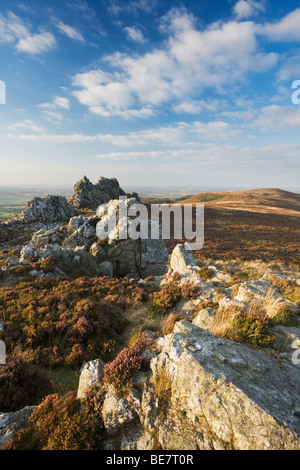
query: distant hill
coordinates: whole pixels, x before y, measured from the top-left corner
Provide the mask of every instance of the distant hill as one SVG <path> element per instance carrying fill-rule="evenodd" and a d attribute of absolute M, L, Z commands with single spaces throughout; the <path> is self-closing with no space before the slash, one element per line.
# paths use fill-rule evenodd
<path fill-rule="evenodd" d="M 223 209 L 240 210 L 252 212 L 269 213 L 289 215 L 296 216 L 300 216 L 300 194 L 272 188 L 273 189 L 261 189 L 236 191 L 210 192 L 200 193 L 180 202 L 184 204 L 197 203 L 202 203 L 207 207 L 218 209 Z"/>

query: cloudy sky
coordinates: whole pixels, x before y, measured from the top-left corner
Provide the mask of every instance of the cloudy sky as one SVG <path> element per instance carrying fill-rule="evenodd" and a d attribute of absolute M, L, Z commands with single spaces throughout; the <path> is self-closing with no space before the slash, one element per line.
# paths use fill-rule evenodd
<path fill-rule="evenodd" d="M 292 103 L 293 82 L 300 79 L 300 14 L 299 1 L 241 0 L 198 1 L 136 0 L 55 0 L 42 2 L 38 0 L 0 0 L 0 78 L 6 85 L 6 104 L 0 104 L 1 185 L 27 184 L 31 185 L 70 186 L 85 174 L 94 182 L 101 176 L 116 176 L 123 187 L 166 186 L 233 188 L 280 187 L 284 189 L 299 189 L 300 123 L 300 105 Z"/>

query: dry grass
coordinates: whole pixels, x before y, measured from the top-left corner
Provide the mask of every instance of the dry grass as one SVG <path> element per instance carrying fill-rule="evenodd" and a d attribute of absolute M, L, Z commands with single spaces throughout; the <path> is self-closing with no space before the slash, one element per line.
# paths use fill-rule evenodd
<path fill-rule="evenodd" d="M 267 345 L 272 342 L 272 338 L 268 332 L 268 328 L 275 324 L 291 324 L 295 315 L 289 306 L 288 302 L 277 294 L 274 289 L 270 288 L 263 299 L 254 299 L 249 302 L 248 306 L 244 309 L 238 306 L 224 307 L 217 309 L 212 327 L 210 329 L 213 333 L 219 336 L 238 341 L 245 341 L 260 346 Z"/>
<path fill-rule="evenodd" d="M 288 305 L 285 299 L 281 297 L 278 297 L 273 289 L 268 289 L 268 290 L 265 297 L 262 302 L 262 306 L 265 313 L 266 317 L 271 319 L 275 319 L 282 315 L 286 310 L 290 313 L 290 310 L 288 310 Z"/>
<path fill-rule="evenodd" d="M 260 279 L 266 272 L 280 272 L 280 273 L 288 276 L 292 276 L 300 278 L 300 267 L 294 266 L 290 266 L 285 263 L 280 261 L 272 262 L 266 262 L 259 260 L 246 261 L 242 261 L 237 259 L 226 260 L 222 259 L 212 260 L 214 259 L 207 259 L 205 264 L 216 266 L 218 270 L 223 271 L 235 277 L 240 279 L 241 281 L 256 280 Z"/>
<path fill-rule="evenodd" d="M 128 345 L 131 339 L 135 334 L 143 331 L 147 329 L 153 331 L 160 331 L 162 327 L 165 320 L 165 316 L 156 315 L 154 316 L 151 310 L 151 304 L 146 304 L 141 307 L 128 309 L 124 313 L 124 319 L 128 322 L 128 326 L 124 330 L 121 336 L 118 341 L 120 348 Z"/>

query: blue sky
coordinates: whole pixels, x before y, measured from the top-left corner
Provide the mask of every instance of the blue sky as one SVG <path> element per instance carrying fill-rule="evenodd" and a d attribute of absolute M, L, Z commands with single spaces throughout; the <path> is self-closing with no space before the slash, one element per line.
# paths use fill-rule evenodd
<path fill-rule="evenodd" d="M 300 121 L 300 105 L 292 103 L 292 83 L 300 78 L 300 2 L 259 0 L 181 1 L 152 0 L 36 1 L 0 0 L 0 79 L 6 83 L 6 104 L 0 104 L 1 185 L 25 184 L 39 186 L 70 186 L 84 175 L 95 181 L 101 176 L 117 177 L 123 187 L 168 186 L 237 188 L 280 187 L 284 189 L 299 189 Z"/>

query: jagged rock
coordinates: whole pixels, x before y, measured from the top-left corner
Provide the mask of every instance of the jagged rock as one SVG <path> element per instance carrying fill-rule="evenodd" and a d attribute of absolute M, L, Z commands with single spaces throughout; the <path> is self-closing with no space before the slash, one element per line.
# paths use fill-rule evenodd
<path fill-rule="evenodd" d="M 214 309 L 212 308 L 205 308 L 207 309 L 202 309 L 193 320 L 193 324 L 201 328 L 209 330 L 212 326 L 215 320 L 214 313 Z"/>
<path fill-rule="evenodd" d="M 55 196 L 47 195 L 42 198 L 40 197 L 35 197 L 32 201 L 28 202 L 28 207 L 18 216 L 15 219 L 20 222 L 31 223 L 36 222 L 51 223 L 61 221 L 67 221 L 73 216 L 77 215 L 77 210 L 68 203 L 66 198 L 62 196 Z"/>
<path fill-rule="evenodd" d="M 192 251 L 188 249 L 188 243 L 183 244 L 178 244 L 174 249 L 171 255 L 170 262 L 170 266 L 171 270 L 175 273 L 176 272 L 182 276 L 187 277 L 191 279 L 200 280 L 198 273 L 199 269 L 195 261 Z"/>
<path fill-rule="evenodd" d="M 71 235 L 64 240 L 63 244 L 64 246 L 74 248 L 78 246 L 86 246 L 91 244 L 94 239 L 96 235 L 96 231 L 94 227 L 87 221 L 89 220 L 85 220 Z"/>
<path fill-rule="evenodd" d="M 61 244 L 63 240 L 67 233 L 66 227 L 64 226 L 53 227 L 55 228 L 45 229 L 40 229 L 39 231 L 35 232 L 31 239 L 30 244 L 34 246 L 39 244 L 43 245 L 50 244 Z"/>
<path fill-rule="evenodd" d="M 9 440 L 13 438 L 18 431 L 24 428 L 28 425 L 28 420 L 30 416 L 36 407 L 34 406 L 27 406 L 21 410 L 14 412 L 4 413 L 0 413 L 0 450 L 9 442 Z"/>
<path fill-rule="evenodd" d="M 50 256 L 54 258 L 58 268 L 67 274 L 73 270 L 80 273 L 93 276 L 110 276 L 137 278 L 163 275 L 167 270 L 166 262 L 169 256 L 163 239 L 145 239 L 119 238 L 119 231 L 124 219 L 119 218 L 119 200 L 113 200 L 108 203 L 106 213 L 99 217 L 90 219 L 83 217 L 73 217 L 67 226 L 63 226 L 40 230 L 33 235 L 31 243 L 25 246 L 21 251 L 19 262 L 24 263 L 30 260 L 40 261 Z M 113 234 L 109 233 L 107 239 L 97 239 L 98 230 L 98 223 L 102 227 L 109 226 L 111 217 L 114 217 Z M 158 232 L 161 236 L 160 226 L 153 221 L 144 220 L 143 222 L 149 234 L 154 223 Z M 129 234 L 131 225 L 135 223 L 135 218 L 129 216 L 126 221 Z M 127 208 L 136 203 L 136 199 L 125 199 L 124 204 Z"/>
<path fill-rule="evenodd" d="M 102 413 L 105 428 L 109 435 L 120 430 L 123 425 L 127 425 L 131 422 L 137 417 L 136 413 L 130 406 L 128 401 L 123 397 L 116 396 L 111 390 L 107 394 L 103 404 Z"/>
<path fill-rule="evenodd" d="M 259 280 L 257 281 L 251 281 L 243 282 L 239 287 L 237 295 L 235 296 L 235 300 L 242 302 L 248 301 L 251 299 L 256 299 L 260 300 L 264 299 L 268 290 L 272 287 L 271 283 L 265 280 Z"/>
<path fill-rule="evenodd" d="M 162 449 L 178 449 L 180 438 L 183 445 L 181 449 L 229 448 L 240 449 L 300 449 L 299 399 L 300 379 L 295 366 L 287 363 L 281 365 L 274 359 L 245 345 L 223 339 L 188 322 L 179 322 L 175 325 L 174 333 L 166 337 L 166 343 L 161 355 L 151 361 L 151 367 L 155 378 L 162 374 L 168 374 L 171 378 L 170 404 L 166 415 L 156 430 Z"/>
<path fill-rule="evenodd" d="M 126 194 L 120 187 L 117 179 L 113 178 L 108 178 L 100 177 L 96 184 L 93 184 L 85 175 L 80 181 L 76 183 L 74 187 L 74 191 L 72 197 L 68 201 L 73 207 L 87 209 L 85 208 L 96 210 L 98 206 L 107 202 L 113 199 L 117 199 L 121 196 L 126 196 Z"/>
<path fill-rule="evenodd" d="M 246 345 L 221 338 L 189 322 L 182 321 L 175 324 L 174 333 L 166 336 L 161 354 L 151 360 L 152 378 L 143 383 L 142 392 L 132 389 L 120 398 L 110 390 L 104 403 L 103 415 L 105 427 L 114 442 L 120 442 L 120 448 L 145 450 L 155 445 L 164 450 L 206 450 L 210 449 L 259 450 L 300 450 L 300 408 L 299 403 L 300 379 L 296 365 L 286 361 L 279 362 L 267 353 L 259 352 Z"/>
<path fill-rule="evenodd" d="M 80 216 L 76 216 L 74 217 L 73 217 L 69 220 L 68 227 L 71 229 L 77 229 L 87 220 L 86 217 Z"/>
<path fill-rule="evenodd" d="M 103 261 L 99 266 L 99 274 L 102 276 L 106 276 L 110 278 L 114 277 L 113 276 L 113 264 L 108 261 Z"/>
<path fill-rule="evenodd" d="M 88 362 L 84 365 L 80 375 L 79 384 L 77 394 L 77 399 L 84 399 L 85 395 L 88 390 L 94 390 L 100 388 L 101 384 L 104 374 L 104 369 L 105 363 L 101 359 L 97 359 Z"/>
<path fill-rule="evenodd" d="M 129 216 L 125 219 L 120 216 L 120 206 L 118 200 L 113 200 L 108 203 L 106 212 L 102 215 L 100 220 L 97 225 L 96 232 L 99 239 L 103 232 L 107 233 L 106 244 L 102 246 L 92 245 L 91 252 L 97 257 L 103 260 L 104 252 L 107 254 L 107 260 L 112 263 L 115 276 L 124 276 L 137 278 L 141 277 L 156 276 L 163 275 L 167 270 L 166 264 L 168 255 L 165 243 L 161 236 L 161 228 L 154 221 L 148 220 L 141 221 L 141 229 L 150 235 L 152 228 L 156 228 L 159 235 L 159 239 L 144 239 L 120 238 L 120 232 L 125 229 L 128 235 L 131 233 L 132 228 L 136 222 L 134 217 Z M 132 206 L 139 202 L 132 198 L 122 201 L 123 209 L 127 211 Z"/>
<path fill-rule="evenodd" d="M 293 348 L 292 347 L 293 343 L 297 341 L 300 343 L 300 327 L 288 327 L 280 325 L 275 326 L 269 329 L 269 333 L 276 338 L 272 344 L 272 348 L 280 352 L 285 352 L 289 354 L 291 358 Z"/>
<path fill-rule="evenodd" d="M 36 261 L 40 261 L 50 257 L 52 258 L 59 269 L 63 271 L 63 273 L 77 272 L 86 275 L 97 276 L 99 273 L 99 267 L 92 256 L 87 251 L 85 247 L 75 247 L 74 249 L 60 246 L 56 244 L 52 245 L 46 245 L 36 248 L 30 244 L 22 248 L 20 255 L 20 263 L 23 263 L 32 258 Z"/>

